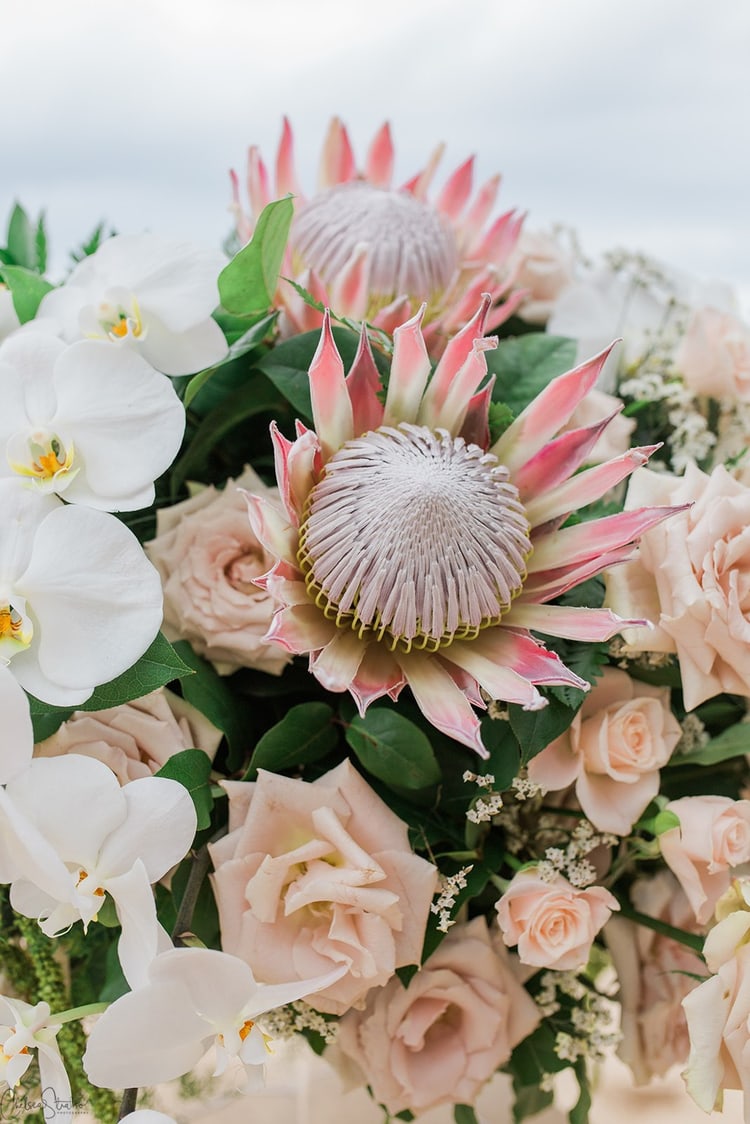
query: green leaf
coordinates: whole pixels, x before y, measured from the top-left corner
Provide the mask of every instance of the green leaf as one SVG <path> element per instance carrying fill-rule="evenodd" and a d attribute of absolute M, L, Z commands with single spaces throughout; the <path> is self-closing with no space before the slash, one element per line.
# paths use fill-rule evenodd
<path fill-rule="evenodd" d="M 209 781 L 211 769 L 211 760 L 203 750 L 190 748 L 171 756 L 155 775 L 161 777 L 177 781 L 187 789 L 194 803 L 197 815 L 197 829 L 202 830 L 210 826 L 213 803 Z"/>
<path fill-rule="evenodd" d="M 210 664 L 196 653 L 187 641 L 181 639 L 173 645 L 180 658 L 192 673 L 182 684 L 182 693 L 187 702 L 194 706 L 226 736 L 230 751 L 229 768 L 234 768 L 242 761 L 244 745 L 246 738 L 242 706 L 228 685 L 225 678 L 219 675 Z"/>
<path fill-rule="evenodd" d="M 0 274 L 11 292 L 15 310 L 21 324 L 31 321 L 35 316 L 43 296 L 54 287 L 37 273 L 23 267 L 3 264 L 0 268 Z"/>
<path fill-rule="evenodd" d="M 218 283 L 222 306 L 228 311 L 241 316 L 269 309 L 272 305 L 294 211 L 292 197 L 288 196 L 283 199 L 268 204 L 261 212 L 251 240 L 232 260 L 219 275 Z"/>
<path fill-rule="evenodd" d="M 42 212 L 39 217 L 35 233 L 36 270 L 41 274 L 45 273 L 47 266 L 47 238 L 44 212 Z"/>
<path fill-rule="evenodd" d="M 15 265 L 36 272 L 37 263 L 36 240 L 35 231 L 24 209 L 16 202 L 10 217 L 7 235 L 7 249 Z"/>
<path fill-rule="evenodd" d="M 526 711 L 514 703 L 509 706 L 510 722 L 513 731 L 521 747 L 521 762 L 525 765 L 570 726 L 576 711 L 553 696 L 548 696 L 548 706 L 538 711 Z"/>
<path fill-rule="evenodd" d="M 570 369 L 575 364 L 576 350 L 576 341 L 543 333 L 529 333 L 522 336 L 501 340 L 496 350 L 485 352 L 489 372 L 496 374 L 496 381 L 492 396 L 494 402 L 504 402 L 516 416 L 525 408 L 554 377 Z"/>
<path fill-rule="evenodd" d="M 471 1106 L 457 1103 L 454 1107 L 454 1118 L 455 1124 L 479 1124 L 473 1108 Z"/>
<path fill-rule="evenodd" d="M 221 362 L 198 373 L 192 377 L 185 390 L 184 403 L 186 410 L 197 394 L 211 377 L 218 369 L 248 353 L 263 340 L 277 319 L 278 313 L 273 312 L 258 321 L 238 338 L 229 348 L 226 356 Z"/>
<path fill-rule="evenodd" d="M 680 822 L 679 818 L 674 812 L 664 809 L 655 816 L 653 822 L 653 831 L 654 835 L 658 836 L 676 827 L 680 827 Z"/>
<path fill-rule="evenodd" d="M 310 396 L 308 371 L 320 339 L 320 331 L 315 330 L 295 336 L 278 344 L 258 362 L 258 366 L 291 404 L 303 420 L 312 421 L 312 410 Z M 354 360 L 358 343 L 358 335 L 347 328 L 333 327 L 333 337 L 346 370 Z M 375 352 L 375 360 L 382 372 L 384 361 L 379 352 Z"/>
<path fill-rule="evenodd" d="M 366 770 L 390 786 L 400 789 L 421 789 L 440 782 L 441 776 L 440 768 L 428 738 L 417 726 L 395 711 L 382 707 L 371 707 L 363 718 L 356 714 L 346 731 L 346 740 Z"/>
<path fill-rule="evenodd" d="M 495 776 L 494 788 L 501 792 L 509 788 L 514 777 L 518 775 L 521 765 L 519 744 L 512 729 L 509 721 L 484 716 L 481 721 L 482 740 L 489 753 L 489 757 L 482 770 Z"/>
<path fill-rule="evenodd" d="M 35 741 L 51 735 L 74 710 L 95 711 L 107 709 L 143 696 L 176 679 L 191 675 L 192 671 L 179 657 L 170 643 L 159 633 L 148 649 L 135 665 L 114 679 L 97 687 L 89 699 L 75 707 L 56 707 L 29 695 L 31 715 L 34 727 Z"/>
<path fill-rule="evenodd" d="M 534 1085 L 518 1086 L 515 1092 L 515 1099 L 513 1109 L 513 1124 L 521 1124 L 525 1119 L 536 1115 L 553 1104 L 554 1098 L 552 1091 L 545 1091 Z"/>
<path fill-rule="evenodd" d="M 254 779 L 258 769 L 262 768 L 276 772 L 319 759 L 336 747 L 338 735 L 333 723 L 334 711 L 329 705 L 321 702 L 308 702 L 291 707 L 283 719 L 264 734 L 256 745 L 249 768 L 243 779 L 247 780 Z"/>
<path fill-rule="evenodd" d="M 698 750 L 688 754 L 678 754 L 673 757 L 669 764 L 675 767 L 690 765 L 710 766 L 729 759 L 750 753 L 750 724 L 741 722 L 723 731 Z"/>
<path fill-rule="evenodd" d="M 171 479 L 172 496 L 177 496 L 184 481 L 198 475 L 214 447 L 220 446 L 222 438 L 243 421 L 257 414 L 277 410 L 279 403 L 278 397 L 269 387 L 259 387 L 256 381 L 250 380 L 225 398 L 203 418 L 186 451 L 173 467 Z"/>

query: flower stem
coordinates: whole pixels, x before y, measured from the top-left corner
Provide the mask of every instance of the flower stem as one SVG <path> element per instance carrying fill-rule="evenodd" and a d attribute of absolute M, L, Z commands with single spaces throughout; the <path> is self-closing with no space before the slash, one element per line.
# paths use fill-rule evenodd
<path fill-rule="evenodd" d="M 118 1114 L 118 1121 L 122 1119 L 129 1114 L 135 1111 L 137 1104 L 137 1100 L 139 1088 L 131 1088 L 124 1091 Z"/>
<path fill-rule="evenodd" d="M 89 1015 L 102 1013 L 110 1004 L 106 1002 L 98 1002 L 84 1005 L 66 1010 L 51 1016 L 47 1021 L 49 1025 L 61 1025 L 76 1020 L 81 1019 Z"/>
<path fill-rule="evenodd" d="M 690 933 L 642 913 L 621 902 L 620 906 L 619 915 L 640 925 L 651 929 L 661 935 L 669 938 L 688 947 L 702 958 L 704 938 L 696 934 Z"/>

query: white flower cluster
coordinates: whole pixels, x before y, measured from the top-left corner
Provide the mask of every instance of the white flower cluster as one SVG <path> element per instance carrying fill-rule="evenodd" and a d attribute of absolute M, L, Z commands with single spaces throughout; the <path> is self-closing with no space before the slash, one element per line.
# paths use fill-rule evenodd
<path fill-rule="evenodd" d="M 609 1000 L 585 984 L 579 975 L 572 971 L 556 972 L 547 970 L 541 978 L 541 988 L 534 999 L 544 1018 L 554 1015 L 561 1010 L 560 995 L 565 996 L 575 1001 L 570 1016 L 574 1032 L 558 1031 L 555 1040 L 555 1053 L 563 1060 L 573 1062 L 580 1058 L 596 1061 L 603 1060 L 605 1050 L 617 1044 L 621 1037 L 620 1033 L 610 1029 L 612 1022 L 612 1005 Z"/>
<path fill-rule="evenodd" d="M 303 1001 L 297 1001 L 280 1008 L 270 1011 L 259 1020 L 262 1031 L 272 1039 L 288 1039 L 299 1033 L 309 1030 L 319 1035 L 328 1046 L 336 1040 L 339 1025 L 337 1021 L 327 1019 L 319 1012 Z"/>
<path fill-rule="evenodd" d="M 511 785 L 516 800 L 523 801 L 539 796 L 544 796 L 546 791 L 542 786 L 534 782 L 527 776 L 520 774 L 511 780 Z"/>
<path fill-rule="evenodd" d="M 440 893 L 437 899 L 430 906 L 431 912 L 439 917 L 437 928 L 440 932 L 447 933 L 451 926 L 455 924 L 455 919 L 451 919 L 450 914 L 455 905 L 458 893 L 467 887 L 467 875 L 473 870 L 473 864 L 462 868 L 453 875 L 440 875 Z"/>
<path fill-rule="evenodd" d="M 703 722 L 696 714 L 691 712 L 687 714 L 681 723 L 682 735 L 674 750 L 674 754 L 687 754 L 695 751 L 707 744 L 710 739 Z"/>
<path fill-rule="evenodd" d="M 544 858 L 538 865 L 539 876 L 545 881 L 553 883 L 558 874 L 563 874 L 573 886 L 582 889 L 594 883 L 598 875 L 593 865 L 585 856 L 600 846 L 610 847 L 618 844 L 618 837 L 607 833 L 597 833 L 591 823 L 583 818 L 576 826 L 566 847 L 552 846 L 546 848 Z"/>
<path fill-rule="evenodd" d="M 495 781 L 494 774 L 478 775 L 468 770 L 463 773 L 463 780 L 468 783 L 473 782 L 479 787 L 488 791 L 488 799 L 477 797 L 466 813 L 466 817 L 471 823 L 478 824 L 491 821 L 493 817 L 499 814 L 503 806 L 503 802 L 500 793 L 491 791 Z"/>

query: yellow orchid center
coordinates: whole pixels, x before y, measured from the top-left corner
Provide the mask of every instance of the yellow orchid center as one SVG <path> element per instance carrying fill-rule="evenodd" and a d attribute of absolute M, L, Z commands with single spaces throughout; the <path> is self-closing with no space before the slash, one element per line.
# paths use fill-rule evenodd
<path fill-rule="evenodd" d="M 98 307 L 98 320 L 102 330 L 111 340 L 116 341 L 131 338 L 141 338 L 144 334 L 144 328 L 138 303 L 134 295 L 130 301 L 130 305 L 128 309 L 121 305 L 103 301 Z"/>
<path fill-rule="evenodd" d="M 46 434 L 37 432 L 28 439 L 29 461 L 25 463 L 15 461 L 11 462 L 11 468 L 20 475 L 42 482 L 58 480 L 72 471 L 75 455 L 74 443 L 66 445 L 57 434 Z"/>
<path fill-rule="evenodd" d="M 0 659 L 10 657 L 18 651 L 23 650 L 29 647 L 33 634 L 33 627 L 30 621 L 12 605 L 8 601 L 4 604 L 0 603 Z"/>

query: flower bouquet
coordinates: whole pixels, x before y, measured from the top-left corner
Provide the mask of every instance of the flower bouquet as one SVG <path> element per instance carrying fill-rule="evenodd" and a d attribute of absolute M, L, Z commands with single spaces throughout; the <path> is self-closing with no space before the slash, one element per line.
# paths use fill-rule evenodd
<path fill-rule="evenodd" d="M 204 1056 L 250 1097 L 277 1040 L 302 1035 L 352 1086 L 365 1085 L 388 1119 L 411 1119 L 435 1105 L 452 1105 L 457 1124 L 472 1124 L 478 1095 L 499 1069 L 512 1078 L 517 1122 L 550 1105 L 563 1070 L 578 1083 L 570 1124 L 586 1122 L 597 1062 L 616 1048 L 638 1085 L 681 1065 L 689 1094 L 708 1112 L 750 1081 L 745 974 L 750 946 L 750 800 L 746 799 L 750 678 L 750 479 L 747 468 L 750 334 L 719 287 L 709 292 L 641 257 L 619 251 L 592 265 L 569 233 L 528 234 L 513 210 L 493 218 L 498 178 L 474 191 L 471 160 L 433 189 L 438 157 L 396 190 L 389 128 L 378 132 L 361 168 L 338 119 L 325 140 L 318 193 L 307 199 L 294 170 L 292 129 L 285 122 L 274 182 L 256 148 L 248 156 L 249 213 L 233 174 L 235 232 L 225 254 L 145 235 L 92 236 L 59 286 L 46 280 L 46 230 L 16 206 L 0 256 L 1 465 L 0 586 L 0 881 L 2 888 L 0 1075 L 27 1120 L 71 1119 L 85 1103 L 98 1120 L 167 1121 L 149 1107 L 152 1087 L 190 1075 Z"/>

